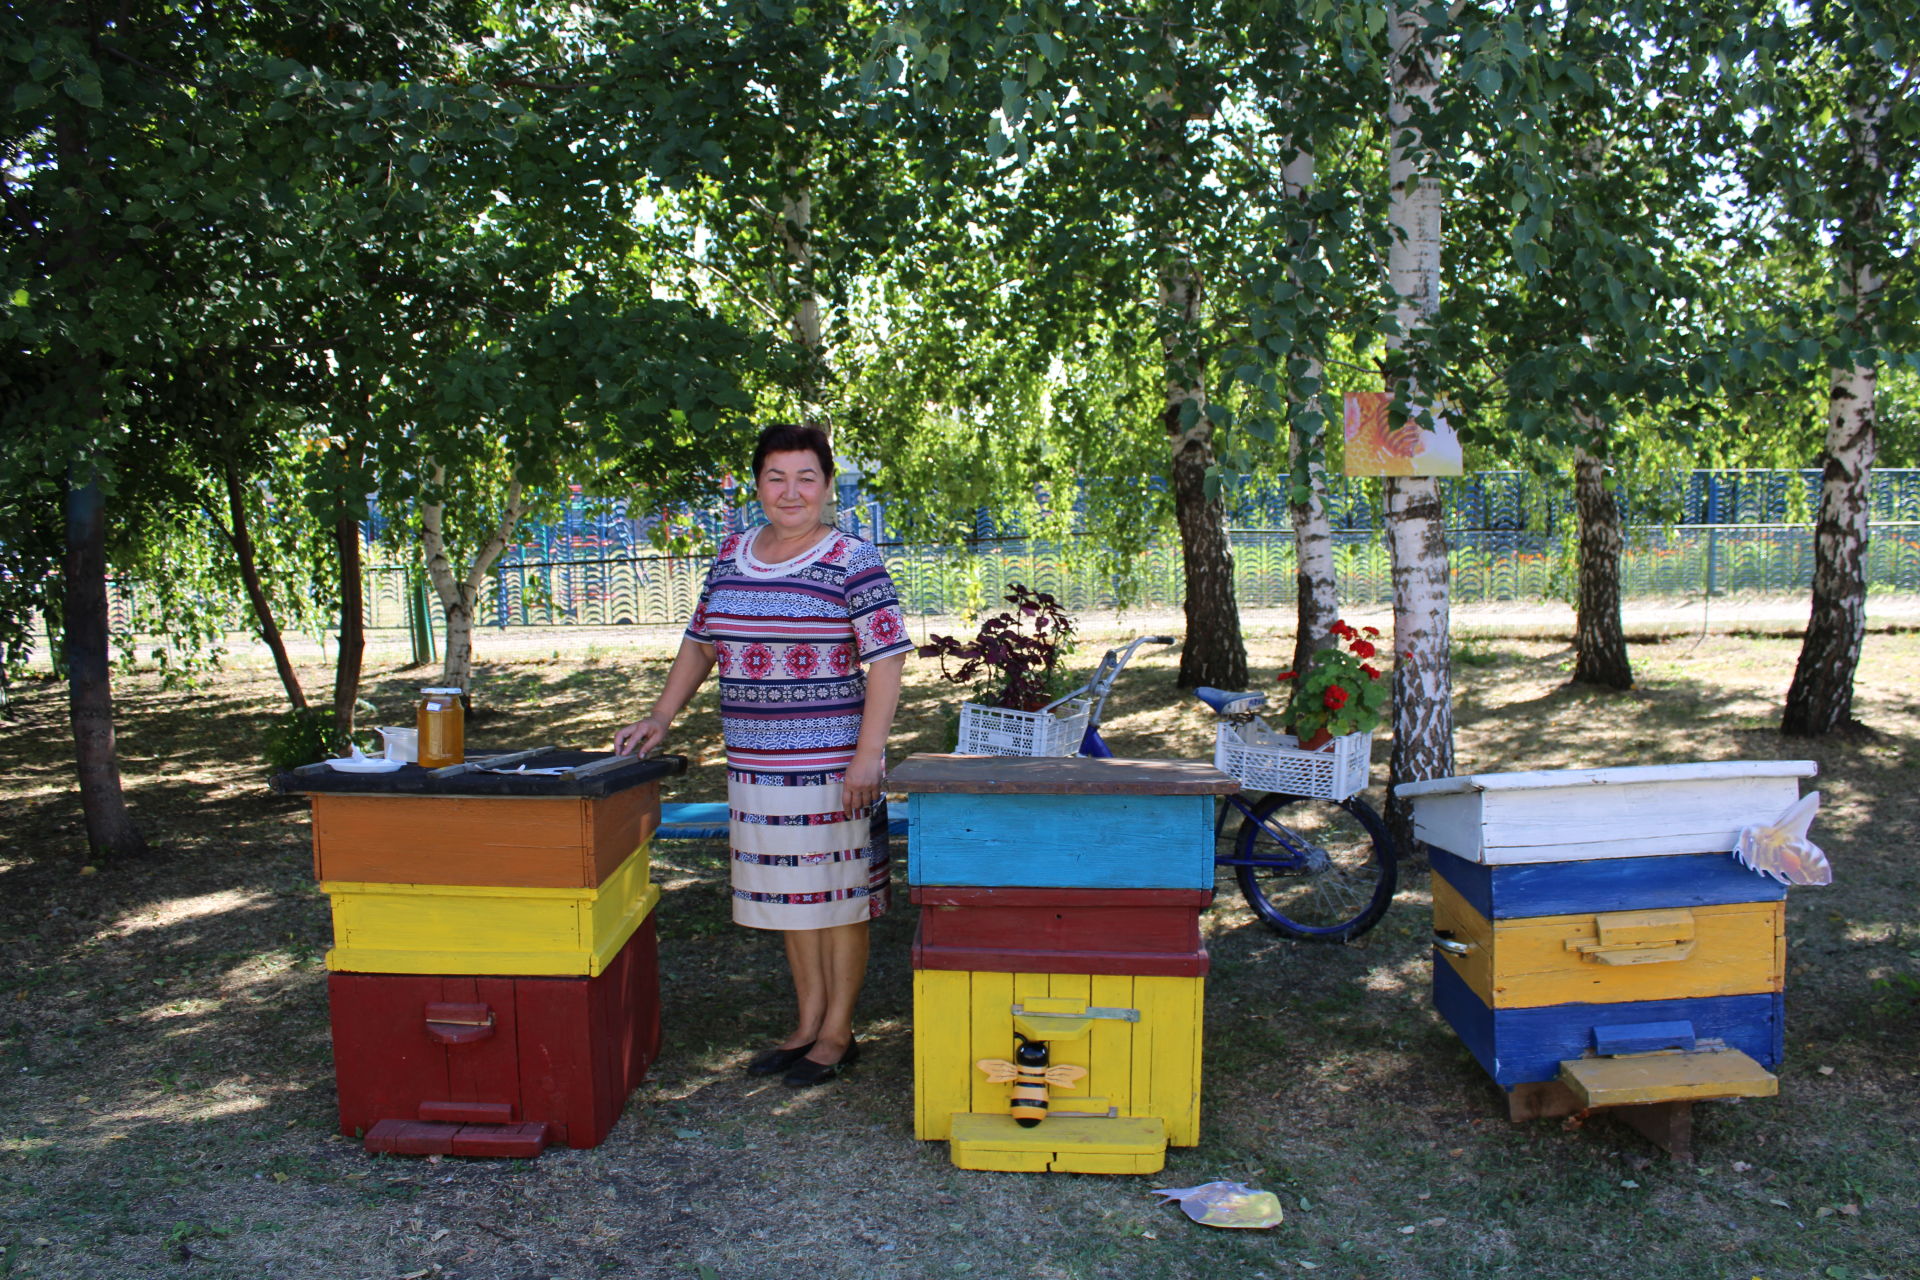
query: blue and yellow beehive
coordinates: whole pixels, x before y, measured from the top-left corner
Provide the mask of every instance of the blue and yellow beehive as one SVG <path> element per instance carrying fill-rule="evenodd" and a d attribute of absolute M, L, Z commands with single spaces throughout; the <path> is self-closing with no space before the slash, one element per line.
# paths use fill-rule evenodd
<path fill-rule="evenodd" d="M 1720 762 L 1716 763 L 1466 776 L 1403 785 L 1398 793 L 1413 802 L 1415 834 L 1433 849 L 1434 997 L 1437 1008 L 1508 1097 L 1515 1118 L 1579 1109 L 1773 1094 L 1784 1041 L 1784 886 L 1737 863 L 1730 854 L 1743 827 L 1773 822 L 1798 799 L 1798 779 L 1816 771 L 1811 762 Z"/>
<path fill-rule="evenodd" d="M 890 785 L 911 794 L 909 873 L 923 912 L 915 975 L 915 1128 L 918 1138 L 948 1141 L 955 1164 L 972 1169 L 1148 1174 L 1163 1168 L 1166 1146 L 1198 1143 L 1206 954 L 1195 922 L 1211 891 L 1215 796 L 1237 790 L 1237 782 L 1207 766 L 1171 761 L 914 756 L 890 776 Z M 1051 1068 L 1064 1069 L 1073 1082 L 1040 1094 L 1046 1119 L 1025 1128 L 1011 1114 L 1009 1084 L 982 1071 L 982 1062 L 1009 1062 L 1022 1042 L 1045 1044 Z M 1111 929 L 1125 920 L 1142 938 L 1116 941 Z M 946 913 L 929 930 L 928 912 Z"/>

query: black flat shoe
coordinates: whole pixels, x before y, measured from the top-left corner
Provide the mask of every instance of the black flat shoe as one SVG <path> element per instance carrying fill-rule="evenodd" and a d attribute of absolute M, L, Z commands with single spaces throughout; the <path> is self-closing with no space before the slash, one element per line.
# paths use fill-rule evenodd
<path fill-rule="evenodd" d="M 826 1082 L 840 1075 L 857 1062 L 859 1055 L 859 1045 L 855 1042 L 850 1044 L 839 1060 L 829 1063 L 822 1063 L 802 1056 L 782 1079 L 785 1085 L 796 1088 L 808 1087 Z"/>
<path fill-rule="evenodd" d="M 801 1061 L 813 1046 L 813 1041 L 806 1044 L 789 1048 L 775 1048 L 761 1053 L 748 1063 L 746 1070 L 749 1074 L 757 1076 L 769 1076 L 783 1073 L 793 1067 L 795 1063 Z"/>

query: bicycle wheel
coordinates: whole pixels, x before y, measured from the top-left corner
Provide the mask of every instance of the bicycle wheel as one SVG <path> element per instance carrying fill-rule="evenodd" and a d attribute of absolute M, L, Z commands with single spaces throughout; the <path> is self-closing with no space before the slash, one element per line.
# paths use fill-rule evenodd
<path fill-rule="evenodd" d="M 1340 802 L 1273 794 L 1253 805 L 1253 817 L 1243 816 L 1233 844 L 1236 878 L 1250 908 L 1270 928 L 1287 937 L 1306 941 L 1344 942 L 1362 934 L 1378 922 L 1390 904 L 1397 882 L 1397 850 L 1383 822 L 1358 795 Z"/>

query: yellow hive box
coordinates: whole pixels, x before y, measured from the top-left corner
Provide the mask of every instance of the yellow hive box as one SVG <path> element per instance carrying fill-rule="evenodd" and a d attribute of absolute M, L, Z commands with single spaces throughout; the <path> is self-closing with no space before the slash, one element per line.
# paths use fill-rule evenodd
<path fill-rule="evenodd" d="M 560 888 L 398 884 L 322 881 L 320 886 L 331 898 L 335 944 L 326 957 L 329 970 L 377 973 L 544 976 L 598 976 L 660 900 L 660 889 L 648 881 L 649 853 L 644 843 L 596 888 Z"/>
<path fill-rule="evenodd" d="M 1161 1168 L 1165 1145 L 1195 1146 L 1199 1137 L 1204 978 L 1192 977 L 1015 973 L 921 969 L 914 974 L 915 1124 L 919 1139 L 954 1141 L 954 1162 L 970 1168 L 1091 1172 L 1151 1172 Z M 1014 1059 L 1017 1033 L 1048 1042 L 1050 1065 L 1073 1065 L 1088 1072 L 1070 1087 L 1050 1090 L 1049 1118 L 1030 1129 L 1009 1120 L 1010 1086 L 992 1081 L 976 1065 L 980 1059 Z"/>
<path fill-rule="evenodd" d="M 1566 1004 L 1611 1003 L 1752 994 L 1783 990 L 1785 962 L 1784 901 L 1769 901 L 1487 920 L 1443 877 L 1433 877 L 1434 927 L 1442 941 L 1438 954 L 1490 1008 L 1527 1008 Z"/>

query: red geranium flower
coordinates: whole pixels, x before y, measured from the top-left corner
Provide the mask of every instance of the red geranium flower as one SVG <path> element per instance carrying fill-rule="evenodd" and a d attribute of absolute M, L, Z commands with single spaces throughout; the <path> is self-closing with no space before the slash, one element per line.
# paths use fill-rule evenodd
<path fill-rule="evenodd" d="M 1290 681 L 1296 679 L 1296 672 L 1290 670 L 1279 673 L 1276 679 L 1280 682 Z"/>
<path fill-rule="evenodd" d="M 1355 655 L 1363 659 L 1373 657 L 1377 651 L 1375 646 L 1368 641 L 1357 639 L 1352 641 L 1352 649 Z"/>
<path fill-rule="evenodd" d="M 1327 688 L 1323 695 L 1323 702 L 1327 710 L 1336 711 L 1342 708 L 1348 700 L 1348 695 L 1345 689 L 1335 685 Z"/>
<path fill-rule="evenodd" d="M 1367 636 L 1377 638 L 1381 635 L 1380 629 L 1370 626 L 1368 626 L 1362 629 Z"/>
<path fill-rule="evenodd" d="M 1380 679 L 1383 673 L 1370 665 L 1364 664 L 1361 667 L 1362 672 L 1371 679 L 1375 680 Z"/>

